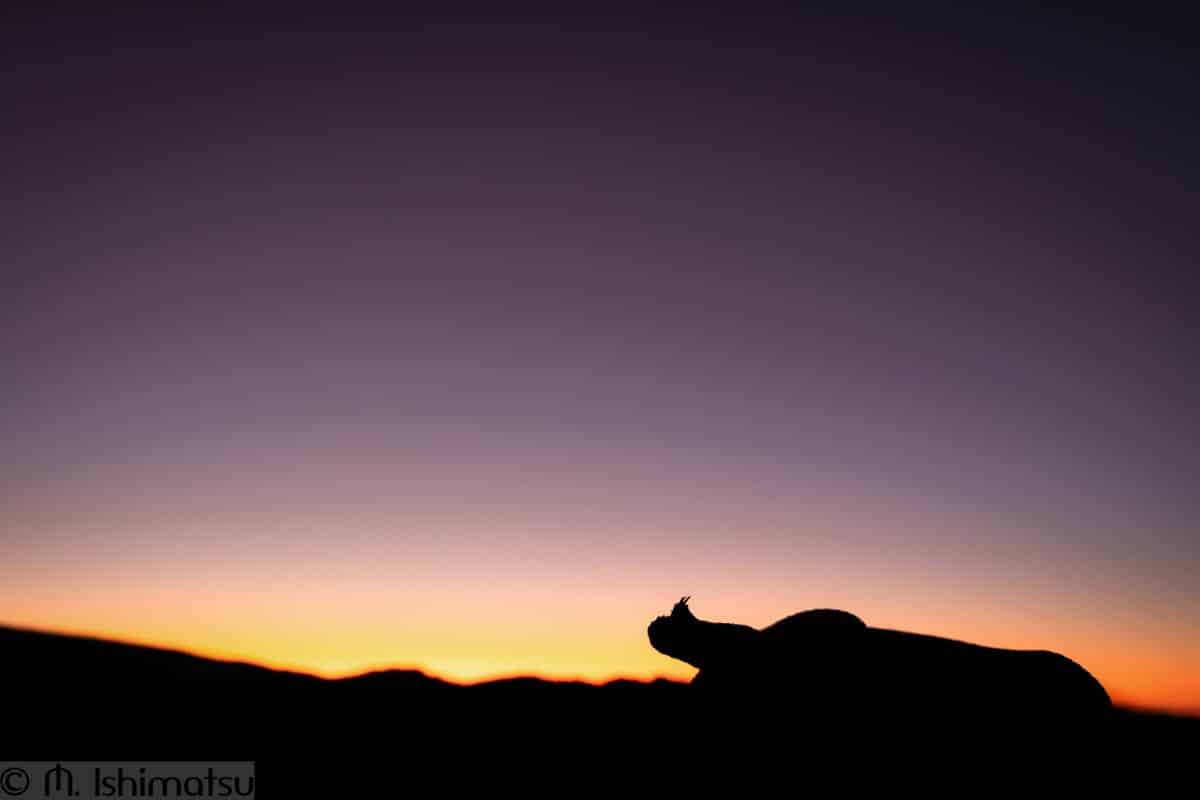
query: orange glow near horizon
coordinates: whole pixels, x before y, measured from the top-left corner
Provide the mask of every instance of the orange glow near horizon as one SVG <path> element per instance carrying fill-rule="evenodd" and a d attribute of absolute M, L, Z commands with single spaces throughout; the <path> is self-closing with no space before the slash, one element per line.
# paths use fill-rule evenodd
<path fill-rule="evenodd" d="M 458 683 L 523 675 L 559 680 L 690 679 L 695 670 L 655 652 L 646 641 L 645 627 L 653 616 L 665 612 L 676 597 L 613 582 L 605 591 L 570 591 L 570 580 L 535 591 L 502 580 L 438 597 L 421 585 L 402 587 L 374 584 L 359 574 L 356 581 L 292 587 L 288 580 L 231 582 L 220 592 L 212 593 L 203 580 L 124 583 L 118 578 L 69 594 L 45 586 L 8 584 L 0 593 L 4 624 L 179 649 L 203 656 L 245 661 L 334 678 L 387 668 L 417 669 Z M 963 586 L 934 593 L 918 572 L 891 584 L 878 584 L 863 573 L 863 585 L 855 588 L 822 576 L 838 572 L 812 564 L 804 573 L 805 590 L 784 590 L 775 579 L 749 594 L 735 593 L 739 570 L 732 563 L 724 577 L 712 568 L 693 575 L 675 594 L 707 583 L 715 589 L 692 600 L 699 617 L 761 625 L 808 607 L 840 607 L 855 612 L 870 625 L 936 634 L 999 647 L 1054 649 L 1076 659 L 1096 675 L 1119 704 L 1151 710 L 1200 714 L 1200 678 L 1188 665 L 1200 662 L 1200 646 L 1169 626 L 1148 629 L 1135 614 L 1103 626 L 1079 620 L 1064 599 L 1045 587 L 1021 598 L 1005 597 L 1002 584 L 982 585 L 968 593 Z"/>

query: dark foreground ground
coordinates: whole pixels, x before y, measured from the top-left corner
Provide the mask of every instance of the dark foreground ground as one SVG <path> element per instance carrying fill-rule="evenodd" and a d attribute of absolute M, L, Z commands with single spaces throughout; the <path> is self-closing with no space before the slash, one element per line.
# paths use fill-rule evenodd
<path fill-rule="evenodd" d="M 0 627 L 1 759 L 76 760 L 255 760 L 264 775 L 334 789 L 349 771 L 374 787 L 434 779 L 446 787 L 481 782 L 509 788 L 568 771 L 573 795 L 591 782 L 622 776 L 673 788 L 777 770 L 794 779 L 848 760 L 860 766 L 842 776 L 849 782 L 869 778 L 873 763 L 905 763 L 909 777 L 936 774 L 956 765 L 1000 778 L 1035 764 L 1061 768 L 1096 784 L 1133 773 L 1151 778 L 1188 771 L 1200 748 L 1200 719 L 1145 714 L 1117 708 L 1109 721 L 1079 730 L 1041 730 L 1036 726 L 996 725 L 964 715 L 951 722 L 915 712 L 900 720 L 885 714 L 811 714 L 803 707 L 758 696 L 741 703 L 714 706 L 690 686 L 670 681 L 617 681 L 600 686 L 516 678 L 461 687 L 411 671 L 389 671 L 333 680 L 112 642 Z"/>

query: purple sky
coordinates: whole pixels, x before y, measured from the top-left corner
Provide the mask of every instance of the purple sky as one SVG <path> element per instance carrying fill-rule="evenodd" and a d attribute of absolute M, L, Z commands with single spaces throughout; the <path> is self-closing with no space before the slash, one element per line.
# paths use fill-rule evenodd
<path fill-rule="evenodd" d="M 587 579 L 632 569 L 663 602 L 703 586 L 653 585 L 678 574 L 645 565 L 685 548 L 786 581 L 785 566 L 835 552 L 875 564 L 916 564 L 956 586 L 965 576 L 1033 573 L 1096 601 L 1095 615 L 1126 607 L 1133 620 L 1168 617 L 1179 641 L 1200 633 L 1196 357 L 1192 347 L 1198 128 L 1188 114 L 1197 65 L 1163 20 L 1137 25 L 1045 18 L 562 19 L 182 20 L 164 14 L 132 19 L 18 16 L 0 70 L 6 104 L 0 442 L 0 578 L 44 589 L 57 570 L 106 574 L 112 563 L 209 564 L 214 592 L 248 554 L 273 553 L 308 564 L 346 556 L 351 573 L 402 547 L 409 570 L 451 562 L 476 575 L 514 549 L 528 556 L 518 575 L 600 591 Z M 28 613 L 13 621 L 93 625 L 88 617 Z M 798 588 L 786 602 L 824 605 Z"/>

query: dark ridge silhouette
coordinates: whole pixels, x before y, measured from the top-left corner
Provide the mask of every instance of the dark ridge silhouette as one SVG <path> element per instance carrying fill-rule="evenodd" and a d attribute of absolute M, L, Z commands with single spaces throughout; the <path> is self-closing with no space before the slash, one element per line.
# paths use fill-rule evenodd
<path fill-rule="evenodd" d="M 655 646 L 680 648 L 703 665 L 696 682 L 618 680 L 603 685 L 518 678 L 459 685 L 410 670 L 377 671 L 338 680 L 205 658 L 177 651 L 0 626 L 0 687 L 6 733 L 0 740 L 9 759 L 252 759 L 273 767 L 280 781 L 321 780 L 340 793 L 339 772 L 346 764 L 391 781 L 419 774 L 458 781 L 483 778 L 517 784 L 550 774 L 546 765 L 614 775 L 638 775 L 669 788 L 707 781 L 718 773 L 762 776 L 768 765 L 788 771 L 801 762 L 818 769 L 824 754 L 857 760 L 894 755 L 899 746 L 947 760 L 969 743 L 969 757 L 1007 768 L 1047 749 L 1025 730 L 1013 737 L 998 723 L 949 725 L 922 705 L 936 706 L 935 696 L 913 697 L 904 714 L 888 703 L 870 713 L 863 703 L 824 702 L 869 674 L 930 682 L 896 659 L 878 658 L 848 681 L 831 673 L 828 662 L 818 658 L 800 674 L 830 683 L 787 693 L 765 685 L 750 694 L 722 693 L 721 682 L 741 682 L 744 671 L 720 649 L 690 641 L 672 625 L 653 625 Z M 1127 760 L 1200 744 L 1200 720 L 1158 716 L 1121 710 L 1085 750 L 1090 761 L 1112 752 Z M 809 625 L 821 618 L 826 644 L 848 636 L 855 618 L 835 612 L 790 618 L 761 632 L 694 621 L 724 642 L 780 641 L 764 651 L 813 660 Z M 883 631 L 879 641 L 913 642 L 920 648 L 944 645 Z M 1076 745 L 1060 738 L 1050 747 L 1058 759 Z M 958 643 L 948 643 L 950 658 L 965 657 Z"/>
<path fill-rule="evenodd" d="M 841 610 L 817 609 L 793 614 L 761 630 L 742 625 L 704 621 L 694 616 L 684 596 L 667 616 L 657 617 L 648 627 L 649 642 L 659 651 L 699 669 L 693 681 L 707 702 L 736 710 L 749 703 L 769 702 L 802 710 L 811 720 L 819 716 L 834 720 L 888 718 L 910 719 L 915 715 L 955 727 L 989 728 L 1000 725 L 1025 727 L 1037 731 L 1075 727 L 1095 735 L 1112 722 L 1112 702 L 1102 685 L 1080 665 L 1057 653 L 993 648 L 935 636 L 868 627 L 856 616 Z"/>

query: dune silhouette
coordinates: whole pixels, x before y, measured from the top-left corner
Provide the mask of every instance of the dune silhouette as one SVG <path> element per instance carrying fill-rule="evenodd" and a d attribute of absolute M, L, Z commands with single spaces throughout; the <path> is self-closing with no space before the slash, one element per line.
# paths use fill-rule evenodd
<path fill-rule="evenodd" d="M 381 764 L 404 763 L 409 771 L 450 761 L 518 765 L 549 759 L 621 771 L 648 754 L 661 763 L 704 763 L 703 753 L 719 756 L 722 770 L 760 761 L 773 751 L 786 761 L 812 742 L 868 754 L 908 740 L 952 742 L 1005 731 L 1005 720 L 1031 730 L 1030 720 L 1111 716 L 1113 725 L 1096 725 L 1108 748 L 1126 755 L 1138 748 L 1160 750 L 1200 740 L 1200 721 L 1110 709 L 1106 693 L 1082 668 L 1059 656 L 1002 651 L 938 638 L 870 628 L 846 612 L 821 610 L 795 614 L 765 629 L 698 620 L 684 603 L 649 627 L 655 648 L 700 667 L 693 682 L 616 680 L 602 685 L 520 678 L 460 685 L 410 670 L 388 670 L 335 679 L 211 659 L 168 649 L 0 626 L 0 684 L 17 758 L 253 759 L 292 766 L 300 754 L 382 758 Z M 1017 747 L 1031 753 L 1038 738 L 1021 735 L 988 755 L 1009 764 Z M 1020 713 L 1001 714 L 1005 703 L 1019 703 Z"/>

